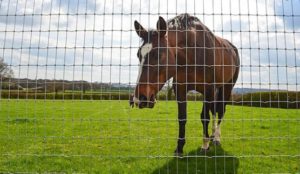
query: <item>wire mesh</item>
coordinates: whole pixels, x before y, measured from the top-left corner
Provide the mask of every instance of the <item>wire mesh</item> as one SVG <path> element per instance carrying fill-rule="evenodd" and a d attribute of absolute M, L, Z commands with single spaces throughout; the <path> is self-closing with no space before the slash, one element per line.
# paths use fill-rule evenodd
<path fill-rule="evenodd" d="M 0 95 L 0 173 L 33 173 L 42 172 L 85 173 L 245 173 L 300 173 L 299 82 L 300 64 L 300 0 L 229 0 L 195 1 L 179 0 L 153 1 L 135 0 L 126 1 L 118 0 L 89 1 L 85 0 L 0 0 Z M 187 13 L 198 18 L 216 35 L 226 39 L 238 48 L 240 59 L 240 73 L 227 106 L 227 110 L 222 122 L 221 146 L 210 145 L 210 150 L 206 153 L 201 153 L 202 137 L 202 126 L 200 116 L 203 104 L 203 95 L 193 90 L 187 94 L 187 120 L 184 152 L 181 158 L 174 156 L 178 135 L 177 103 L 183 102 L 177 100 L 172 88 L 174 77 L 166 81 L 158 81 L 155 85 L 164 85 L 156 97 L 157 101 L 153 109 L 130 108 L 129 101 L 139 83 L 137 79 L 142 64 L 136 55 L 144 42 L 137 34 L 134 27 L 134 20 L 138 21 L 145 29 L 155 28 L 160 15 L 167 21 L 183 13 Z M 207 65 L 184 65 L 187 70 Z M 171 49 L 183 49 L 175 45 L 160 48 Z M 185 82 L 191 85 L 203 85 L 205 82 Z M 214 82 L 215 86 L 227 84 Z M 191 43 L 190 38 L 185 37 L 185 41 Z M 218 46 L 206 49 L 218 50 Z M 149 71 L 148 80 L 153 72 Z"/>

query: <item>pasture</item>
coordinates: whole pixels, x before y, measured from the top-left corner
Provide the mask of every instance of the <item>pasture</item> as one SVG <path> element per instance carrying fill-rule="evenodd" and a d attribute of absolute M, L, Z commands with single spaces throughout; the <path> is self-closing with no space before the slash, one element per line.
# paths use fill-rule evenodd
<path fill-rule="evenodd" d="M 127 101 L 108 100 L 104 101 L 98 100 L 23 100 L 1 99 L 0 104 L 0 173 L 7 172 L 62 172 L 71 173 L 75 172 L 84 173 L 213 173 L 295 173 L 300 172 L 300 111 L 295 109 L 260 108 L 255 107 L 227 105 L 227 111 L 222 126 L 221 148 L 212 146 L 208 154 L 201 154 L 200 149 L 202 141 L 202 125 L 200 120 L 201 102 L 188 101 L 188 117 L 184 158 L 174 158 L 173 153 L 176 146 L 178 129 L 177 116 L 177 105 L 175 101 L 159 101 L 153 109 L 142 109 L 130 108 Z"/>

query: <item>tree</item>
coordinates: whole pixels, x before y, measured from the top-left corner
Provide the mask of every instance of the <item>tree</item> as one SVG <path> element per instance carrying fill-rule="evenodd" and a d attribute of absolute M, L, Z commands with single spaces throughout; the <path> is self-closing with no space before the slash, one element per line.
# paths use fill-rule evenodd
<path fill-rule="evenodd" d="M 0 58 L 0 78 L 2 81 L 7 79 L 13 77 L 13 72 L 11 68 L 5 63 L 3 58 Z"/>
<path fill-rule="evenodd" d="M 70 88 L 70 84 L 67 83 L 69 82 L 65 82 L 62 80 L 46 80 L 45 85 L 44 85 L 46 88 L 48 92 L 55 92 L 55 94 L 58 94 L 58 92 L 63 92 L 63 93 Z"/>
<path fill-rule="evenodd" d="M 80 81 L 80 86 L 81 90 L 85 95 L 86 91 L 87 90 L 91 90 L 91 84 L 85 81 Z"/>

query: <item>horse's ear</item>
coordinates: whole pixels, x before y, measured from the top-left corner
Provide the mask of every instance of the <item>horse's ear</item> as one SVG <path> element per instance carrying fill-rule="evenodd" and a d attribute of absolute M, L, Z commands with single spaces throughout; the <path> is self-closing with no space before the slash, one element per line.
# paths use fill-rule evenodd
<path fill-rule="evenodd" d="M 147 30 L 144 29 L 139 22 L 135 21 L 134 22 L 135 29 L 139 37 L 143 38 L 144 39 L 147 35 Z"/>
<path fill-rule="evenodd" d="M 167 26 L 166 22 L 163 17 L 160 16 L 158 21 L 157 24 L 157 30 L 160 36 L 160 37 L 164 37 L 166 33 L 167 27 Z"/>

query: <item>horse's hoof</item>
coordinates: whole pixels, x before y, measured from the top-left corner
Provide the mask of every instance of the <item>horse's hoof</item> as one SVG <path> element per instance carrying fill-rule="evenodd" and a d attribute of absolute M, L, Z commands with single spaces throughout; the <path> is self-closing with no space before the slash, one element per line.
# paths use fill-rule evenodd
<path fill-rule="evenodd" d="M 220 141 L 214 140 L 213 139 L 213 144 L 216 146 L 221 146 L 221 145 Z"/>
<path fill-rule="evenodd" d="M 183 152 L 178 152 L 180 151 L 175 150 L 174 155 L 176 157 L 182 158 L 183 156 Z"/>
<path fill-rule="evenodd" d="M 201 148 L 201 149 L 200 153 L 203 154 L 205 154 L 209 152 L 209 146 L 207 149 Z"/>

